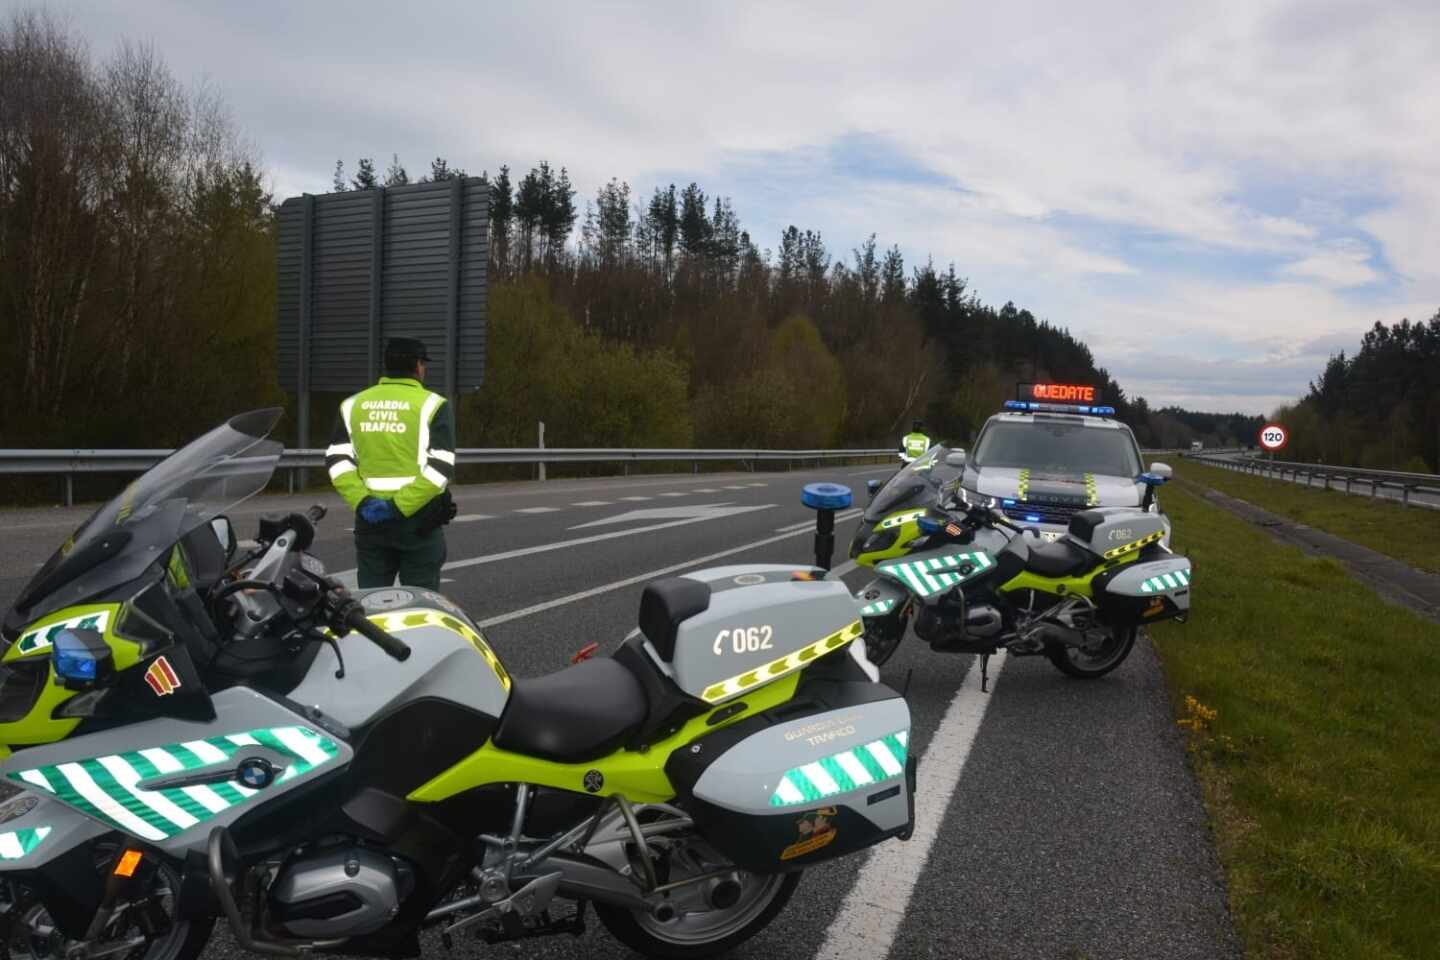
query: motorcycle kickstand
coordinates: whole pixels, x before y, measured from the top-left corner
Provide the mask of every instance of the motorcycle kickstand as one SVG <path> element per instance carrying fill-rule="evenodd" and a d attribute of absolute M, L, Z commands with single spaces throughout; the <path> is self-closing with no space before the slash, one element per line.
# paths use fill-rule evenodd
<path fill-rule="evenodd" d="M 980 654 L 981 689 L 982 693 L 988 693 L 988 664 L 991 654 Z"/>

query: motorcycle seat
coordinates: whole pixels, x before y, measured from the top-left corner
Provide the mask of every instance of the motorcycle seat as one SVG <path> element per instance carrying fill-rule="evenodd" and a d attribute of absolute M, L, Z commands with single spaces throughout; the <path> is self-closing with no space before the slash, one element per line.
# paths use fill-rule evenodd
<path fill-rule="evenodd" d="M 1041 576 L 1054 578 L 1069 576 L 1083 571 L 1094 564 L 1098 559 L 1091 552 L 1067 539 L 1030 545 L 1026 560 L 1026 569 Z"/>
<path fill-rule="evenodd" d="M 563 763 L 575 763 L 597 759 L 616 750 L 645 718 L 647 705 L 644 690 L 630 670 L 612 658 L 589 659 L 545 677 L 514 679 L 509 699 L 493 738 L 495 745 L 509 751 Z"/>
<path fill-rule="evenodd" d="M 638 622 L 641 631 L 661 658 L 668 663 L 673 659 L 679 626 L 685 620 L 708 609 L 711 597 L 711 588 L 707 583 L 683 577 L 674 577 L 649 583 L 642 593 Z"/>

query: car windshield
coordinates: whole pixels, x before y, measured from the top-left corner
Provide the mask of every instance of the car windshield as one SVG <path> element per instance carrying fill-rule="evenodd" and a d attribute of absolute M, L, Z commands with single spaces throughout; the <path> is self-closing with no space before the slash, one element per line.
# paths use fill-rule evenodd
<path fill-rule="evenodd" d="M 181 448 L 135 480 L 117 496 L 94 512 L 41 568 L 22 593 L 5 625 L 29 623 L 60 608 L 82 602 L 139 577 L 150 564 L 167 556 L 171 547 L 190 532 L 266 487 L 284 446 L 267 438 L 283 411 L 274 408 L 240 415 Z"/>
<path fill-rule="evenodd" d="M 933 506 L 939 499 L 942 489 L 948 487 L 961 473 L 962 468 L 949 466 L 945 461 L 951 449 L 936 443 L 924 454 L 902 468 L 888 480 L 866 508 L 865 517 L 879 519 L 885 515 L 907 507 Z"/>
<path fill-rule="evenodd" d="M 974 463 L 977 468 L 1027 468 L 1033 471 L 1066 474 L 1088 474 L 1134 478 L 1142 471 L 1132 435 L 1127 430 L 1087 427 L 1078 423 L 1049 421 L 1038 418 L 1027 422 L 993 422 L 982 434 L 974 452 Z"/>

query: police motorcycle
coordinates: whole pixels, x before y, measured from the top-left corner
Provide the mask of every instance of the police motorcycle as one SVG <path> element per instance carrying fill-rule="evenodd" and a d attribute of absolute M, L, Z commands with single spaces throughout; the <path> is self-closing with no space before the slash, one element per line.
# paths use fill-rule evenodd
<path fill-rule="evenodd" d="M 400 587 L 350 593 L 306 552 L 323 510 L 262 519 L 256 547 L 241 555 L 225 511 L 266 487 L 283 447 L 268 438 L 280 410 L 242 414 L 176 452 L 99 509 L 38 572 L 5 619 L 0 674 L 0 778 L 14 794 L 0 806 L 0 921 L 9 958 L 173 960 L 198 956 L 219 917 L 246 951 L 281 958 L 324 952 L 376 956 L 418 956 L 421 930 L 436 929 L 447 946 L 463 935 L 494 942 L 583 931 L 588 905 L 615 938 L 651 957 L 712 957 L 750 938 L 783 911 L 806 867 L 911 833 L 915 774 L 906 701 L 873 678 L 855 643 L 863 628 L 850 593 L 821 570 L 763 565 L 712 569 L 648 584 L 641 599 L 638 632 L 614 651 L 540 678 L 512 678 L 471 617 L 439 593 Z"/>
<path fill-rule="evenodd" d="M 987 657 L 1004 649 L 1011 655 L 1044 655 L 1059 671 L 1078 678 L 1097 678 L 1114 670 L 1130 655 L 1140 625 L 1188 616 L 1192 563 L 1163 546 L 1164 522 L 1146 509 L 1163 477 L 1144 473 L 1147 496 L 1140 507 L 1095 508 L 1074 514 L 1064 538 L 1043 541 L 1036 530 L 1018 525 L 996 508 L 955 498 L 954 480 L 933 472 L 933 464 L 909 478 L 899 475 L 875 494 L 853 538 L 850 554 L 860 563 L 874 566 L 878 577 L 855 594 L 864 618 L 867 657 L 881 665 L 893 655 L 913 618 L 915 634 L 938 652 L 972 653 Z M 926 457 L 958 468 L 962 461 L 937 446 Z"/>

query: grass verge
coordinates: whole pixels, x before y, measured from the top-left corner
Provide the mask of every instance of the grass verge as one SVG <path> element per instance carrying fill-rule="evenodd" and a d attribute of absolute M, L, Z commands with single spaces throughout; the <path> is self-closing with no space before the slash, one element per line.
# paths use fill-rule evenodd
<path fill-rule="evenodd" d="M 1403 507 L 1396 503 L 1316 487 L 1309 488 L 1289 482 L 1254 476 L 1187 460 L 1177 471 L 1177 476 L 1247 501 L 1254 505 L 1400 560 L 1418 569 L 1440 573 L 1440 555 L 1432 545 L 1440 539 L 1440 511 L 1421 507 Z"/>
<path fill-rule="evenodd" d="M 1412 958 L 1440 956 L 1440 659 L 1440 627 L 1382 601 L 1331 560 L 1306 556 L 1182 489 L 1170 488 L 1165 505 L 1175 524 L 1175 548 L 1193 558 L 1196 577 L 1195 609 L 1188 625 L 1161 624 L 1150 631 L 1164 663 L 1179 722 L 1188 729 L 1191 758 L 1203 785 L 1238 927 L 1250 958 Z"/>

